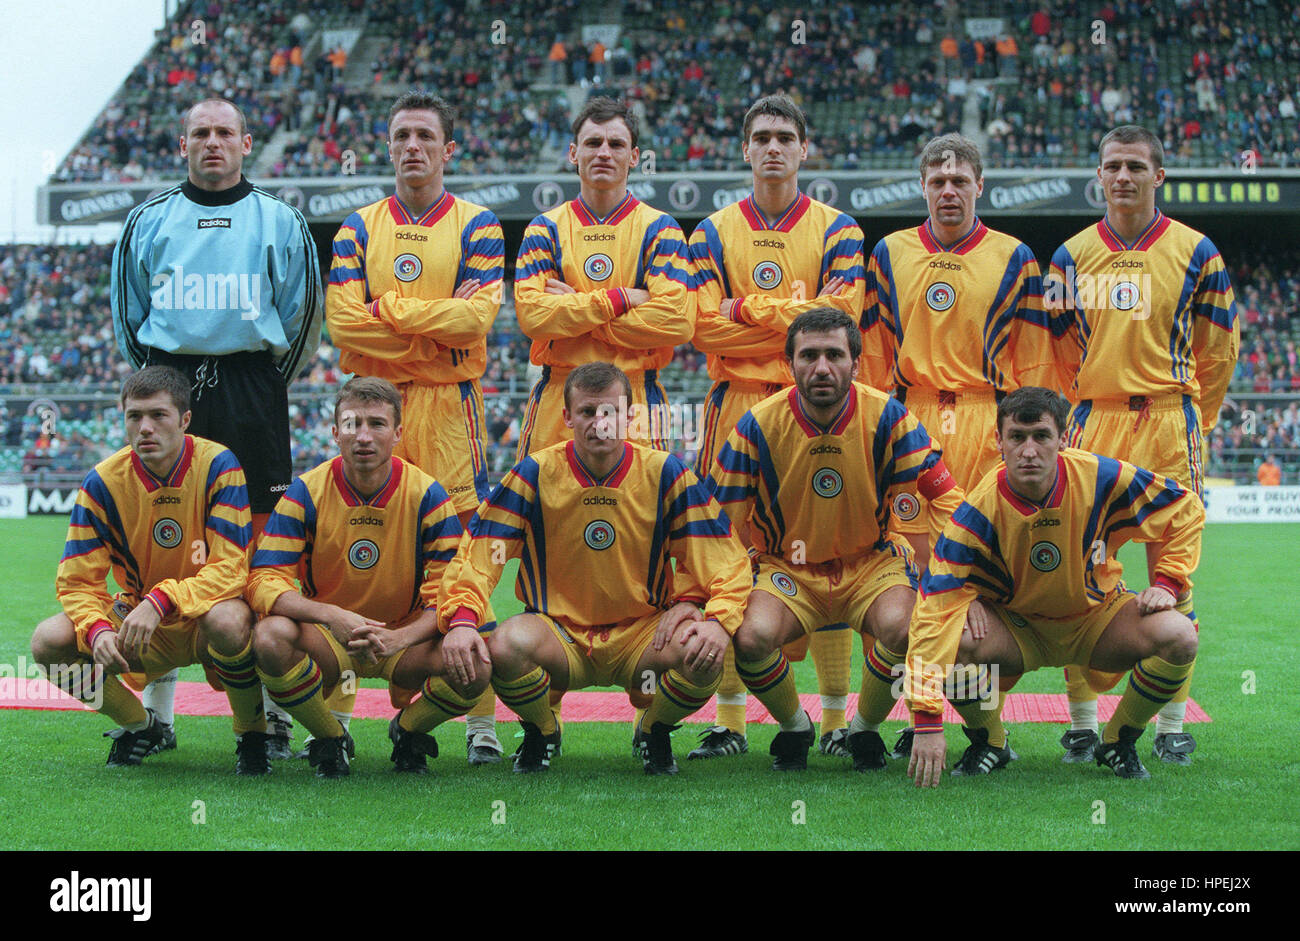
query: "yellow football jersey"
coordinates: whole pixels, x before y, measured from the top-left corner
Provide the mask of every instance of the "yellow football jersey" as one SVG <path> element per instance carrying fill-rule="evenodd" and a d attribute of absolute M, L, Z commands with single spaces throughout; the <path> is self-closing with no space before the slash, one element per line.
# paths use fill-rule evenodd
<path fill-rule="evenodd" d="M 1175 594 L 1191 588 L 1191 574 L 1198 564 L 1204 511 L 1200 500 L 1173 481 L 1126 462 L 1068 447 L 1058 457 L 1056 484 L 1039 505 L 1016 494 L 1007 482 L 1005 466 L 990 473 L 964 498 L 934 548 L 910 625 L 908 661 L 917 660 L 944 677 L 953 664 L 969 604 L 979 596 L 1005 607 L 1011 612 L 1035 620 L 1076 618 L 1103 604 L 1111 593 L 1121 587 L 1122 566 L 1116 556 L 1120 547 L 1130 541 L 1163 543 L 1155 581 Z M 942 702 L 929 701 L 913 706 L 923 712 L 939 712 Z"/>
<path fill-rule="evenodd" d="M 436 607 L 438 587 L 445 567 L 454 554 L 463 531 L 444 487 L 414 465 L 393 457 L 388 482 L 367 500 L 347 480 L 342 457 L 333 458 L 295 479 L 270 518 L 253 556 L 247 595 L 258 616 L 268 613 L 279 595 L 297 588 L 304 597 L 343 608 L 390 625 L 420 609 Z"/>
<path fill-rule="evenodd" d="M 1209 238 L 1157 211 L 1149 225 L 1130 247 L 1120 239 L 1105 218 L 1071 238 L 1055 252 L 1044 286 L 1044 305 L 1057 321 L 1056 333 L 1061 337 L 1062 386 L 1072 400 L 1124 400 L 1134 396 L 1191 395 L 1199 405 L 1206 427 L 1214 425 L 1237 359 L 1241 331 L 1232 288 L 1220 254 Z"/>
<path fill-rule="evenodd" d="M 470 522 L 457 555 L 445 575 L 439 622 L 446 628 L 454 617 L 480 620 L 507 558 L 521 559 L 515 592 L 528 609 L 571 623 L 589 626 L 619 623 L 664 610 L 680 599 L 695 601 L 730 634 L 738 629 L 752 580 L 749 559 L 721 509 L 686 465 L 672 454 L 627 442 L 619 463 L 602 479 L 596 480 L 581 462 L 572 441 L 546 447 L 517 464 L 494 490 Z M 679 563 L 675 574 L 670 559 Z"/>
<path fill-rule="evenodd" d="M 861 319 L 865 287 L 862 231 L 850 217 L 801 193 L 776 220 L 768 220 L 758 208 L 752 195 L 703 219 L 690 238 L 689 249 L 695 272 L 698 311 L 693 344 L 707 355 L 708 373 L 716 381 L 772 382 L 788 385 L 794 381 L 783 356 L 788 325 L 804 311 L 829 306 L 843 311 L 856 321 Z M 847 282 L 837 296 L 817 297 L 828 281 L 838 277 Z M 726 297 L 741 300 L 728 319 L 721 314 L 721 303 Z"/>
<path fill-rule="evenodd" d="M 1031 251 L 1017 239 L 990 229 L 977 219 L 968 233 L 951 246 L 943 246 L 934 235 L 928 218 L 922 225 L 894 232 L 878 242 L 867 265 L 863 326 L 867 338 L 863 358 L 864 381 L 884 390 L 916 388 L 954 392 L 991 389 L 1001 392 L 1036 383 L 1051 371 L 1053 351 L 1049 328 L 1042 309 L 1040 269 Z"/>
<path fill-rule="evenodd" d="M 595 361 L 609 361 L 629 373 L 661 368 L 671 360 L 674 347 L 690 341 L 695 321 L 693 274 L 682 229 L 672 217 L 636 200 L 630 193 L 605 219 L 597 219 L 580 197 L 536 217 L 525 230 L 516 268 L 515 297 L 517 319 L 523 333 L 532 339 L 531 362 L 545 366 L 572 367 Z M 652 295 L 647 303 L 629 307 L 624 287 L 645 289 Z M 547 279 L 558 279 L 576 290 L 575 294 L 546 294 Z"/>
<path fill-rule="evenodd" d="M 918 490 L 935 504 L 936 530 L 961 500 L 961 493 L 946 470 L 927 430 L 895 399 L 855 382 L 838 416 L 824 428 L 807 415 L 795 386 L 765 399 L 742 417 L 718 454 L 706 484 L 735 523 L 751 522 L 754 547 L 762 554 L 777 555 L 794 564 L 815 564 L 885 549 L 891 511 L 913 516 L 920 509 L 915 495 Z"/>
<path fill-rule="evenodd" d="M 445 192 L 421 217 L 415 218 L 395 195 L 349 214 L 336 235 L 326 294 L 326 314 L 330 339 L 340 350 L 340 368 L 347 372 L 384 378 L 396 383 L 454 383 L 481 377 L 486 367 L 486 336 L 499 310 L 504 260 L 504 243 L 500 223 L 491 211 Z M 481 281 L 479 289 L 468 299 L 453 298 L 454 291 L 469 280 Z"/>
<path fill-rule="evenodd" d="M 72 510 L 66 543 L 56 579 L 56 593 L 80 640 L 84 642 L 94 627 L 111 624 L 106 616 L 112 604 L 105 580 L 110 570 L 131 609 L 147 598 L 163 617 L 163 628 L 202 616 L 217 602 L 240 596 L 247 581 L 252 526 L 244 474 L 233 454 L 220 444 L 187 434 L 177 462 L 165 477 L 156 477 L 128 446 L 98 464 L 84 479 Z"/>

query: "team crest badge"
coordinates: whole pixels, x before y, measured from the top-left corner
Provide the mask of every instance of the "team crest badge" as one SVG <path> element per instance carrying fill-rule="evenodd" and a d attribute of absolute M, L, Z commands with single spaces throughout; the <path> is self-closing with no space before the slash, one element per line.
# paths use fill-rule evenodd
<path fill-rule="evenodd" d="M 832 468 L 820 468 L 813 476 L 813 488 L 816 494 L 825 498 L 833 498 L 841 492 L 843 484 L 841 475 Z"/>
<path fill-rule="evenodd" d="M 944 282 L 938 282 L 931 285 L 926 292 L 926 300 L 931 309 L 940 312 L 945 311 L 951 307 L 955 301 L 956 292 L 952 286 Z"/>
<path fill-rule="evenodd" d="M 893 511 L 895 516 L 904 521 L 909 521 L 916 518 L 920 510 L 920 502 L 917 497 L 909 493 L 899 493 L 895 498 L 893 504 Z"/>
<path fill-rule="evenodd" d="M 348 558 L 353 567 L 362 570 L 366 570 L 372 567 L 377 563 L 380 553 L 376 543 L 368 539 L 361 539 L 353 543 L 348 552 Z"/>
<path fill-rule="evenodd" d="M 611 276 L 614 266 L 612 260 L 607 254 L 597 253 L 588 257 L 583 265 L 584 272 L 588 278 L 594 281 L 604 281 Z"/>
<path fill-rule="evenodd" d="M 1053 543 L 1046 541 L 1040 541 L 1032 546 L 1030 553 L 1030 561 L 1034 568 L 1043 572 L 1050 572 L 1057 568 L 1061 560 L 1061 552 Z"/>
<path fill-rule="evenodd" d="M 1128 311 L 1134 309 L 1140 301 L 1140 290 L 1136 283 L 1129 281 L 1123 281 L 1114 285 L 1110 292 L 1111 303 L 1114 308 L 1121 311 Z"/>
<path fill-rule="evenodd" d="M 410 282 L 416 280 L 422 272 L 422 263 L 416 255 L 408 253 L 403 253 L 396 258 L 394 264 L 394 274 L 397 279 L 403 282 Z"/>
<path fill-rule="evenodd" d="M 167 517 L 156 522 L 153 528 L 153 538 L 158 545 L 167 549 L 173 548 L 180 544 L 183 534 L 180 524 L 174 520 Z"/>
<path fill-rule="evenodd" d="M 589 547 L 595 550 L 600 551 L 607 549 L 615 542 L 615 529 L 608 521 L 598 520 L 589 523 L 584 532 L 584 540 Z"/>
<path fill-rule="evenodd" d="M 786 596 L 793 597 L 797 594 L 797 586 L 793 579 L 787 574 L 783 572 L 775 572 L 771 574 L 770 579 L 775 588 Z"/>
<path fill-rule="evenodd" d="M 764 290 L 771 290 L 781 283 L 783 276 L 781 268 L 775 263 L 770 261 L 763 261 L 756 266 L 753 273 L 754 284 Z"/>

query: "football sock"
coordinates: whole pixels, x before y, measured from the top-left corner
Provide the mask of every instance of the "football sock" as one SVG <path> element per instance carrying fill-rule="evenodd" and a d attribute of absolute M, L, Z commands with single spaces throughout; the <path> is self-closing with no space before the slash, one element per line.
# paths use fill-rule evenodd
<path fill-rule="evenodd" d="M 90 661 L 85 661 L 85 669 L 79 661 L 73 669 L 66 669 L 52 673 L 47 669 L 47 675 L 51 683 L 93 708 L 99 700 L 98 711 L 122 727 L 132 731 L 139 731 L 148 726 L 148 714 L 140 699 L 129 690 L 118 676 L 94 668 Z"/>
<path fill-rule="evenodd" d="M 1089 731 L 1096 732 L 1098 728 L 1098 719 L 1097 702 L 1095 698 L 1087 701 L 1077 701 L 1071 700 L 1069 704 L 1070 726 L 1071 731 Z"/>
<path fill-rule="evenodd" d="M 1132 670 L 1127 687 L 1113 715 L 1100 734 L 1104 743 L 1117 742 L 1120 726 L 1127 726 L 1141 730 L 1163 705 L 1170 701 L 1191 671 L 1193 663 L 1181 664 L 1171 664 L 1157 656 L 1151 656 L 1139 661 Z"/>
<path fill-rule="evenodd" d="M 984 729 L 988 730 L 988 744 L 997 749 L 1006 745 L 1006 731 L 1001 719 L 1002 707 L 1005 701 L 1005 694 L 994 688 L 987 665 L 979 665 L 977 674 L 973 680 L 969 666 L 962 682 L 953 682 L 955 696 L 949 695 L 949 702 L 960 716 L 967 727 L 973 730 Z M 990 702 L 996 702 L 996 707 L 989 707 Z"/>
<path fill-rule="evenodd" d="M 345 691 L 343 683 L 336 685 L 327 697 L 325 701 L 331 713 L 345 730 L 349 728 L 351 716 L 354 712 L 357 698 L 357 688 L 354 680 Z"/>
<path fill-rule="evenodd" d="M 737 660 L 736 665 L 738 674 L 748 690 L 758 697 L 774 718 L 783 728 L 797 716 L 803 716 L 789 662 L 781 649 L 777 649 L 764 659 L 752 662 Z"/>
<path fill-rule="evenodd" d="M 728 644 L 724 654 L 722 676 L 717 692 L 717 712 L 716 723 L 742 735 L 746 733 L 746 701 L 747 697 L 745 686 L 736 669 L 734 645 Z"/>
<path fill-rule="evenodd" d="M 812 634 L 810 645 L 810 650 L 816 671 L 822 709 L 820 724 L 820 734 L 825 734 L 845 726 L 847 699 L 850 683 L 850 667 L 854 632 L 845 623 L 824 626 Z"/>
<path fill-rule="evenodd" d="M 449 720 L 466 714 L 474 704 L 475 699 L 467 699 L 459 695 L 442 678 L 430 676 L 425 680 L 420 693 L 399 715 L 399 726 L 409 732 L 426 732 Z"/>
<path fill-rule="evenodd" d="M 1182 733 L 1186 709 L 1186 702 L 1169 701 L 1157 712 L 1156 727 L 1156 734 Z M 1182 689 L 1187 687 L 1186 681 Z"/>
<path fill-rule="evenodd" d="M 862 683 L 857 708 L 857 712 L 868 726 L 878 728 L 893 707 L 895 700 L 894 686 L 895 678 L 893 670 L 905 658 L 905 651 L 901 653 L 890 650 L 878 640 L 867 653 L 864 665 Z"/>
<path fill-rule="evenodd" d="M 307 654 L 283 675 L 273 675 L 259 667 L 257 671 L 270 698 L 282 710 L 288 710 L 316 739 L 341 737 L 344 731 L 338 720 L 331 713 L 324 698 L 322 673 L 317 663 Z"/>
<path fill-rule="evenodd" d="M 221 654 L 208 645 L 208 652 L 216 672 L 220 678 L 232 710 L 234 732 L 238 735 L 248 731 L 265 732 L 267 727 L 264 711 L 262 684 L 257 672 L 251 634 L 243 650 L 229 656 Z"/>
<path fill-rule="evenodd" d="M 174 669 L 164 675 L 157 678 L 147 684 L 141 695 L 143 706 L 147 709 L 152 709 L 159 722 L 168 725 L 174 724 L 174 707 L 175 685 L 178 679 L 179 669 Z"/>
<path fill-rule="evenodd" d="M 493 731 L 495 726 L 496 696 L 490 685 L 473 705 L 467 714 L 467 731 Z"/>
<path fill-rule="evenodd" d="M 675 726 L 688 716 L 697 711 L 707 702 L 717 685 L 716 679 L 703 687 L 694 685 L 675 669 L 658 674 L 655 693 L 650 705 L 639 722 L 638 727 L 648 732 L 657 722 Z"/>
<path fill-rule="evenodd" d="M 550 695 L 551 690 L 549 673 L 539 666 L 517 678 L 507 679 L 494 674 L 492 683 L 497 695 L 503 703 L 518 715 L 521 721 L 535 724 L 543 735 L 550 735 L 557 730 L 556 716 L 558 709 L 553 711 Z"/>
<path fill-rule="evenodd" d="M 277 721 L 292 726 L 292 717 L 286 710 L 280 707 L 274 698 L 270 694 L 270 690 L 264 687 L 264 696 L 263 705 L 265 714 L 268 721 Z"/>

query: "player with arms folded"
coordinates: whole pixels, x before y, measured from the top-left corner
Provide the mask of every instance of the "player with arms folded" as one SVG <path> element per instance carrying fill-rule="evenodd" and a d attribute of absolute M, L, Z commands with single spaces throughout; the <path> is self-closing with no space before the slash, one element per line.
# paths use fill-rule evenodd
<path fill-rule="evenodd" d="M 639 688 L 653 680 L 653 692 L 635 735 L 647 774 L 677 773 L 669 736 L 679 722 L 702 706 L 717 687 L 723 654 L 738 624 L 751 582 L 750 564 L 724 513 L 689 469 L 674 455 L 621 439 L 617 418 L 620 402 L 631 395 L 627 376 L 609 363 L 590 363 L 573 370 L 566 378 L 564 419 L 574 438 L 531 454 L 514 467 L 480 508 L 445 576 L 441 611 L 446 657 L 462 683 L 486 676 L 489 648 L 493 684 L 501 700 L 520 716 L 525 738 L 515 760 L 516 773 L 546 771 L 561 738 L 548 692 L 608 684 Z M 520 558 L 516 591 L 527 611 L 503 621 L 485 642 L 476 631 L 506 559 Z"/>
<path fill-rule="evenodd" d="M 1095 761 L 1125 778 L 1148 778 L 1134 747 L 1149 720 L 1174 694 L 1191 670 L 1198 639 L 1188 618 L 1174 610 L 1176 596 L 1188 589 L 1198 560 L 1204 511 L 1200 500 L 1173 481 L 1126 462 L 1063 446 L 1068 402 L 1046 388 L 1026 387 L 1009 394 L 998 406 L 997 443 L 1006 465 L 989 474 L 967 495 L 936 544 L 911 624 L 904 689 L 917 728 L 910 768 L 917 785 L 937 785 L 946 751 L 941 721 L 943 686 L 955 663 L 977 665 L 982 675 L 972 680 L 969 669 L 953 704 L 966 723 L 963 731 L 971 742 L 952 773 L 981 774 L 1003 767 L 1014 757 L 1008 744 L 989 741 L 987 711 L 978 700 L 991 695 L 988 667 L 997 666 L 1005 690 L 1023 673 L 1046 666 L 1086 663 L 1091 681 L 1104 689 L 1131 668 L 1128 685 L 1095 751 Z M 1161 545 L 1153 586 L 1138 594 L 1125 588 L 1116 552 L 1129 540 Z"/>
<path fill-rule="evenodd" d="M 185 433 L 191 419 L 189 379 L 169 366 L 149 366 L 129 378 L 123 386 L 121 400 L 129 445 L 96 466 L 85 478 L 74 506 L 55 589 L 64 611 L 40 623 L 32 639 L 32 653 L 55 683 L 118 723 L 108 760 L 110 766 L 138 765 L 164 741 L 162 723 L 122 683 L 141 690 L 146 682 L 180 667 L 202 662 L 213 687 L 227 691 L 238 739 L 236 774 L 253 775 L 270 773 L 261 685 L 256 675 L 251 640 L 252 615 L 241 596 L 247 580 L 252 527 L 243 472 L 232 453 L 220 445 Z M 105 581 L 110 573 L 122 590 L 110 598 Z"/>
<path fill-rule="evenodd" d="M 707 217 L 690 237 L 690 255 L 696 270 L 698 311 L 693 344 L 708 355 L 708 371 L 713 383 L 707 399 L 703 437 L 695 470 L 702 479 L 709 474 L 713 460 L 741 416 L 759 402 L 793 382 L 783 355 L 788 326 L 801 312 L 831 306 L 856 320 L 861 316 L 864 293 L 863 234 L 852 218 L 799 192 L 798 171 L 807 156 L 806 120 L 802 110 L 783 94 L 759 98 L 744 116 L 741 151 L 753 170 L 753 194 Z M 846 624 L 823 625 L 785 651 L 791 659 L 802 659 L 804 647 L 811 646 L 822 698 L 821 751 L 847 757 L 845 718 L 851 655 L 851 633 Z M 734 650 L 729 648 L 718 693 L 717 724 L 703 734 L 701 744 L 687 757 L 706 758 L 746 752 L 745 688 L 735 671 Z"/>
<path fill-rule="evenodd" d="M 1061 388 L 1075 403 L 1067 439 L 1069 445 L 1115 456 L 1167 476 L 1198 497 L 1204 497 L 1203 430 L 1214 426 L 1238 357 L 1240 326 L 1228 273 L 1216 247 L 1207 237 L 1164 215 L 1155 205 L 1155 192 L 1164 180 L 1163 149 L 1157 137 L 1142 127 L 1126 124 L 1109 132 L 1100 144 L 1098 176 L 1107 205 L 1105 218 L 1069 239 L 1054 253 L 1043 296 L 1061 338 Z M 1062 739 L 1068 761 L 1088 760 L 1097 739 L 1096 696 L 1081 670 L 1067 669 L 1072 727 Z M 1159 714 L 1152 754 L 1169 763 L 1188 765 L 1196 741 L 1182 729 L 1191 677 Z M 1177 610 L 1198 625 L 1189 584 L 1177 599 Z M 1150 584 L 1154 584 L 1162 548 L 1150 542 L 1146 547 Z"/>
<path fill-rule="evenodd" d="M 751 524 L 759 571 L 735 639 L 737 670 L 750 691 L 758 697 L 781 726 L 770 747 L 776 770 L 803 770 L 816 732 L 801 706 L 783 646 L 823 624 L 841 620 L 876 639 L 866 658 L 857 712 L 850 724 L 847 743 L 856 771 L 878 770 L 886 766 L 885 746 L 878 729 L 894 704 L 893 669 L 902 660 L 917 581 L 909 547 L 889 536 L 890 508 L 899 493 L 922 493 L 935 505 L 931 524 L 940 526 L 962 498 L 925 428 L 896 400 L 853 381 L 862 351 L 857 322 L 837 309 L 819 308 L 796 317 L 787 334 L 786 357 L 796 385 L 764 400 L 742 416 L 716 458 L 708 486 L 736 525 Z"/>
<path fill-rule="evenodd" d="M 438 584 L 463 532 L 445 488 L 415 466 L 392 455 L 403 434 L 401 395 L 387 380 L 357 377 L 345 384 L 336 397 L 334 435 L 341 454 L 296 479 L 277 507 L 254 554 L 248 592 L 254 610 L 264 616 L 253 630 L 257 667 L 271 696 L 312 733 L 308 756 L 319 777 L 348 775 L 353 741 L 326 704 L 324 693 L 344 677 L 382 677 L 389 682 L 392 704 L 401 710 L 388 727 L 397 772 L 427 772 L 426 756 L 437 756 L 437 742 L 427 733 L 438 724 L 466 713 L 487 687 L 486 676 L 463 683 L 446 672 L 436 611 Z"/>
<path fill-rule="evenodd" d="M 340 367 L 355 374 L 385 378 L 400 389 L 407 424 L 395 454 L 444 484 L 463 525 L 488 491 L 483 439 L 484 408 L 480 382 L 487 362 L 486 336 L 500 308 L 504 244 L 499 220 L 490 210 L 447 193 L 443 185 L 444 169 L 455 153 L 453 107 L 439 97 L 414 90 L 398 98 L 390 110 L 387 145 L 396 173 L 396 195 L 359 209 L 345 219 L 336 237 L 326 296 L 327 320 L 331 339 L 341 349 Z M 494 699 L 489 692 L 467 721 L 467 747 L 471 765 L 500 761 L 501 747 L 494 734 Z M 337 714 L 348 716 L 351 705 L 337 693 L 331 703 Z"/>

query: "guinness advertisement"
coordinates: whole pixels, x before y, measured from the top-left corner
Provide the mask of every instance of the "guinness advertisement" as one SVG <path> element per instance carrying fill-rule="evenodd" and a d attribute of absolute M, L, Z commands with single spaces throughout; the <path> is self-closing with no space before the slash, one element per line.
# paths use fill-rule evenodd
<path fill-rule="evenodd" d="M 1173 211 L 1240 213 L 1244 209 L 1293 213 L 1300 211 L 1300 170 L 1196 171 L 1171 170 L 1157 197 L 1158 205 Z M 1097 217 L 1104 205 L 1094 171 L 1071 169 L 1055 171 L 986 171 L 984 194 L 977 207 L 981 217 L 1052 214 Z M 907 171 L 804 171 L 800 181 L 808 195 L 856 217 L 924 214 L 926 209 L 918 175 Z M 447 176 L 446 187 L 456 196 L 488 207 L 502 220 L 525 221 L 578 195 L 577 175 Z M 682 218 L 702 218 L 750 193 L 750 175 L 738 173 L 645 173 L 634 170 L 628 187 L 637 198 Z M 39 190 L 38 210 L 41 224 L 79 225 L 124 222 L 131 209 L 165 189 L 169 184 L 91 184 L 49 184 Z M 351 211 L 394 193 L 393 177 L 343 176 L 330 178 L 281 178 L 257 183 L 300 210 L 309 223 L 340 223 Z"/>

